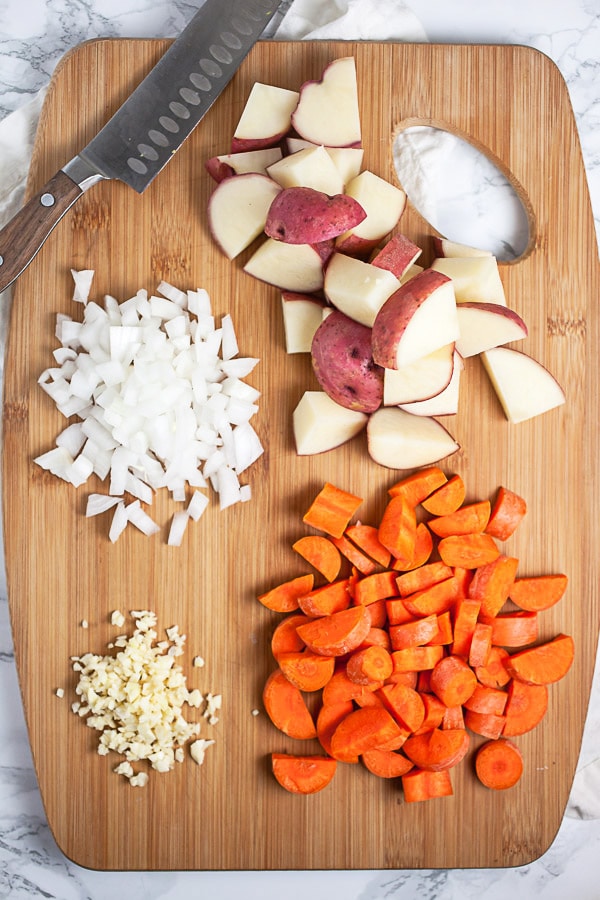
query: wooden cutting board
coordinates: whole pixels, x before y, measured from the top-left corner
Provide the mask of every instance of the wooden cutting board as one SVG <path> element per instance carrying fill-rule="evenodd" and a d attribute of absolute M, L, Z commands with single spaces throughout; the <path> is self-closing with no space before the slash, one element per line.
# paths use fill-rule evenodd
<path fill-rule="evenodd" d="M 4 516 L 10 605 L 18 669 L 35 763 L 50 828 L 64 853 L 80 865 L 101 869 L 312 869 L 517 866 L 537 858 L 552 843 L 563 814 L 575 769 L 591 683 L 598 627 L 598 279 L 597 248 L 578 139 L 565 84 L 551 60 L 527 47 L 322 43 L 264 43 L 257 46 L 218 103 L 165 170 L 141 197 L 117 182 L 95 186 L 67 215 L 16 287 L 7 355 L 4 406 Z M 304 530 L 300 518 L 326 479 L 366 498 L 359 517 L 372 522 L 384 506 L 386 489 L 400 474 L 377 466 L 366 455 L 364 438 L 316 458 L 295 457 L 290 415 L 304 389 L 316 386 L 307 358 L 285 356 L 279 292 L 251 280 L 218 252 L 206 230 L 206 204 L 212 185 L 204 169 L 205 158 L 225 151 L 249 90 L 256 79 L 295 89 L 335 57 L 351 54 L 357 58 L 367 167 L 394 182 L 391 139 L 406 123 L 436 123 L 469 139 L 506 170 L 529 210 L 533 237 L 527 256 L 500 269 L 509 302 L 527 321 L 531 334 L 521 347 L 548 366 L 567 390 L 566 406 L 517 427 L 508 425 L 477 360 L 468 361 L 459 413 L 449 425 L 463 448 L 444 468 L 464 475 L 470 498 L 492 497 L 501 483 L 526 497 L 530 514 L 505 551 L 521 557 L 521 575 L 564 570 L 571 580 L 565 600 L 542 617 L 541 639 L 565 631 L 575 637 L 577 654 L 571 673 L 551 689 L 549 713 L 541 727 L 517 740 L 527 763 L 519 786 L 496 795 L 476 783 L 470 758 L 453 771 L 454 797 L 407 806 L 398 785 L 377 779 L 360 766 L 342 765 L 329 789 L 308 798 L 292 796 L 275 784 L 268 765 L 270 751 L 298 752 L 300 744 L 277 733 L 261 710 L 261 687 L 273 666 L 268 641 L 279 616 L 262 608 L 255 596 L 280 580 L 306 571 L 289 546 Z M 126 298 L 143 285 L 152 291 L 163 277 L 182 288 L 206 286 L 218 313 L 232 313 L 244 354 L 262 358 L 250 380 L 262 391 L 257 427 L 268 449 L 249 474 L 253 501 L 220 513 L 213 505 L 177 549 L 165 545 L 172 502 L 160 494 L 150 511 L 163 528 L 152 540 L 131 529 L 113 546 L 107 537 L 110 514 L 88 521 L 84 516 L 86 498 L 96 483 L 76 489 L 41 471 L 31 459 L 51 447 L 64 422 L 35 382 L 51 361 L 56 313 L 81 314 L 72 302 L 71 267 L 96 269 L 93 296 Z M 176 623 L 189 639 L 182 664 L 192 686 L 223 693 L 220 723 L 201 732 L 216 739 L 201 768 L 188 759 L 169 774 L 152 773 L 146 789 L 134 789 L 111 771 L 117 760 L 95 754 L 95 733 L 70 711 L 75 683 L 69 657 L 90 650 L 102 654 L 116 631 L 109 623 L 111 610 L 155 609 L 161 630 Z M 100 40 L 83 44 L 65 58 L 53 77 L 39 126 L 29 184 L 32 193 L 88 141 L 169 45 L 159 40 Z M 431 260 L 431 229 L 410 206 L 400 224 Z M 197 653 L 207 660 L 204 669 L 191 668 Z M 311 741 L 302 751 L 320 752 Z"/>

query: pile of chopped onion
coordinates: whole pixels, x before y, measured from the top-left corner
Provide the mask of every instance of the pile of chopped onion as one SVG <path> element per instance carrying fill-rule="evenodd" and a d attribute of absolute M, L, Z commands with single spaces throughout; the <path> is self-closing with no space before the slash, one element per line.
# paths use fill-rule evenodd
<path fill-rule="evenodd" d="M 260 440 L 250 421 L 258 409 L 259 392 L 245 381 L 259 360 L 241 356 L 231 316 L 225 314 L 217 328 L 208 293 L 204 289 L 183 291 L 163 281 L 153 296 L 143 289 L 122 303 L 107 295 L 102 306 L 89 298 L 93 270 L 72 271 L 75 282 L 74 300 L 85 304 L 82 322 L 62 314 L 57 315 L 56 336 L 61 346 L 53 352 L 56 365 L 43 371 L 38 382 L 66 418 L 78 417 L 56 437 L 56 446 L 33 461 L 78 488 L 93 474 L 109 482 L 109 494 L 90 494 L 85 515 L 93 516 L 114 508 L 109 535 L 114 543 L 129 523 L 148 535 L 161 530 L 141 505 L 151 505 L 156 490 L 167 487 L 173 499 L 186 505 L 173 514 L 167 543 L 180 546 L 189 519 L 198 521 L 209 502 L 207 487 L 218 493 L 220 509 L 250 499 L 250 486 L 240 484 L 240 477 L 264 451 Z M 135 498 L 126 504 L 125 493 Z M 188 488 L 194 489 L 188 501 Z"/>

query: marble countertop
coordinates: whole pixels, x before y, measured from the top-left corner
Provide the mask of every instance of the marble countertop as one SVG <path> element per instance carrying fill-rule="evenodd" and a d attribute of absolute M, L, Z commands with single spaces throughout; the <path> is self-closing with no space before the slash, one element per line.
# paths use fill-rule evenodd
<path fill-rule="evenodd" d="M 126 895 L 132 900 L 156 898 L 248 898 L 299 900 L 309 895 L 314 900 L 343 896 L 348 900 L 431 900 L 525 898 L 596 900 L 600 895 L 597 872 L 597 855 L 600 842 L 600 780 L 597 748 L 600 744 L 600 671 L 596 674 L 574 793 L 553 845 L 538 861 L 518 869 L 396 871 L 207 873 L 199 872 L 107 873 L 84 870 L 65 858 L 55 844 L 47 826 L 30 755 L 15 666 L 4 577 L 0 581 L 0 897 L 15 899 L 35 897 L 102 900 Z M 567 84 L 579 132 L 597 230 L 600 234 L 600 0 L 493 0 L 476 4 L 468 0 L 370 0 L 371 15 L 365 17 L 366 0 L 294 0 L 289 18 L 280 28 L 279 37 L 321 36 L 384 39 L 389 37 L 438 42 L 520 43 L 542 50 L 556 62 Z M 143 37 L 176 36 L 201 2 L 194 0 L 0 0 L 0 215 L 2 188 L 12 190 L 11 203 L 18 202 L 39 105 L 56 63 L 67 50 L 85 40 L 99 36 Z M 0 330 L 5 329 L 6 315 L 0 310 Z M 336 32 L 337 23 L 343 21 L 345 32 Z"/>

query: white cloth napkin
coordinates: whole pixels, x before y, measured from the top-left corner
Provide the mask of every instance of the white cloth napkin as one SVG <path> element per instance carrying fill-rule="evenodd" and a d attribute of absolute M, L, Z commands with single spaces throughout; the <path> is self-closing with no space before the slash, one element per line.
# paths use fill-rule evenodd
<path fill-rule="evenodd" d="M 275 39 L 388 40 L 418 42 L 427 41 L 425 32 L 409 6 L 401 0 L 295 0 L 275 34 Z M 36 128 L 46 89 L 43 89 L 25 105 L 0 122 L 0 226 L 10 218 L 22 203 Z M 444 165 L 456 146 L 450 135 L 434 139 L 428 134 L 421 136 L 420 143 L 405 142 L 396 146 L 395 159 L 403 174 L 402 183 L 408 188 L 411 199 L 429 222 L 440 222 L 436 192 Z M 596 714 L 591 706 L 579 765 L 567 809 L 567 816 L 583 819 L 600 818 L 600 764 L 595 737 L 600 733 L 600 710 Z M 10 301 L 9 290 L 0 296 L 0 364 L 3 369 L 4 347 Z M 596 672 L 595 689 L 600 686 L 600 672 Z"/>

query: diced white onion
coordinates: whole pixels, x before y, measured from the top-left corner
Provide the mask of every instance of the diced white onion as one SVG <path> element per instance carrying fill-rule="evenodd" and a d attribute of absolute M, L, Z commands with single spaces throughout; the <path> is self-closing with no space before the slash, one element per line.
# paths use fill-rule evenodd
<path fill-rule="evenodd" d="M 171 524 L 168 537 L 168 545 L 173 546 L 180 546 L 188 523 L 189 517 L 187 511 L 178 511 L 174 513 Z"/>
<path fill-rule="evenodd" d="M 88 300 L 94 274 L 94 270 L 83 270 L 77 271 L 71 268 L 71 272 L 74 282 L 74 287 L 73 300 L 76 302 L 80 302 L 85 305 Z"/>

